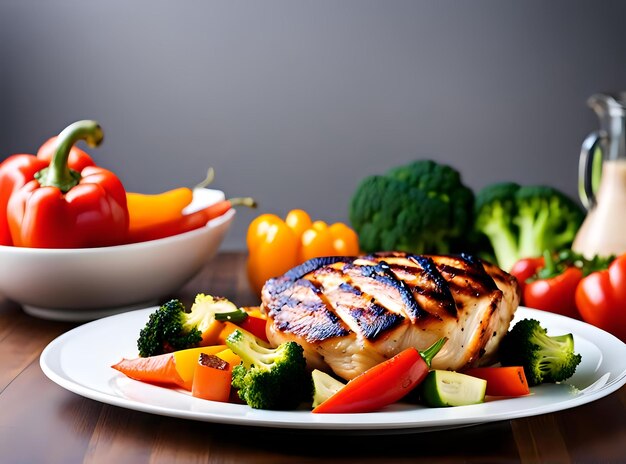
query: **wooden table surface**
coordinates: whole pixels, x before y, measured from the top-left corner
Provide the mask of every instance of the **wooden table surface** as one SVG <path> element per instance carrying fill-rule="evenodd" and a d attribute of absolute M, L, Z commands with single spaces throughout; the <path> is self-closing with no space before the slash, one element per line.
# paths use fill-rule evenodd
<path fill-rule="evenodd" d="M 598 401 L 561 412 L 443 431 L 392 435 L 372 435 L 297 431 L 231 426 L 166 417 L 124 409 L 81 397 L 60 387 L 45 376 L 39 366 L 39 357 L 44 347 L 56 337 L 80 324 L 38 319 L 25 314 L 18 305 L 0 297 L 0 464 L 65 463 L 200 463 L 204 462 L 227 463 L 349 463 L 454 462 L 505 463 L 509 462 L 586 463 L 626 462 L 626 387 Z M 259 301 L 249 292 L 245 275 L 245 255 L 234 252 L 225 252 L 217 255 L 204 270 L 175 296 L 189 303 L 198 291 L 225 296 L 240 305 L 256 305 Z"/>

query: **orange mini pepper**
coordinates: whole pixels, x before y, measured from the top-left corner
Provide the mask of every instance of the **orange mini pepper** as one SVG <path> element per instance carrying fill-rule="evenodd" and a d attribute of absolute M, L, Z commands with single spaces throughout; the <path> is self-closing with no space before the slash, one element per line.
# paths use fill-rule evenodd
<path fill-rule="evenodd" d="M 360 253 L 358 237 L 354 230 L 342 223 L 335 223 L 329 226 L 326 222 L 320 220 L 312 221 L 308 213 L 300 209 L 293 209 L 286 215 L 284 220 L 275 214 L 263 214 L 254 219 L 249 225 L 247 234 L 248 258 L 247 264 L 248 278 L 251 288 L 256 294 L 260 294 L 262 287 L 268 279 L 278 276 L 309 259 L 324 256 L 354 256 Z"/>

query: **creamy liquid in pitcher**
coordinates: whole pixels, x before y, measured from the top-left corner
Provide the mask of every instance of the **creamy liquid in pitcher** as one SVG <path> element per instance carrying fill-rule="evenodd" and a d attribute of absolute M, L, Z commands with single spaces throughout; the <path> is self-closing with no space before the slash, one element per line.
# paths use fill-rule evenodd
<path fill-rule="evenodd" d="M 603 163 L 600 186 L 596 195 L 596 206 L 590 210 L 577 235 L 572 246 L 573 250 L 582 254 L 587 258 L 591 258 L 596 255 L 604 256 L 626 254 L 626 160 L 620 159 L 618 160 L 608 160 Z"/>

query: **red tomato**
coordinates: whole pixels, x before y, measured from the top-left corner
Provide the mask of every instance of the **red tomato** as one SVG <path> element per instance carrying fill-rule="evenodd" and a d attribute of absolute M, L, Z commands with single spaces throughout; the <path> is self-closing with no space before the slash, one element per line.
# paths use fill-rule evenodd
<path fill-rule="evenodd" d="M 526 306 L 563 315 L 577 319 L 581 318 L 576 305 L 575 297 L 576 289 L 583 276 L 582 272 L 579 268 L 570 267 L 560 274 L 554 277 L 545 279 L 540 279 L 527 284 L 524 290 L 523 299 Z"/>
<path fill-rule="evenodd" d="M 408 348 L 382 363 L 378 364 L 351 380 L 339 391 L 312 410 L 313 413 L 364 413 L 378 410 L 401 399 L 421 383 L 428 373 L 429 367 L 416 348 Z"/>
<path fill-rule="evenodd" d="M 522 298 L 522 304 L 525 304 L 523 296 L 527 280 L 535 275 L 538 270 L 544 266 L 544 257 L 537 257 L 535 258 L 526 258 L 518 260 L 511 269 L 509 273 L 517 278 L 520 287 Z"/>
<path fill-rule="evenodd" d="M 486 394 L 496 396 L 511 396 L 511 397 L 528 395 L 530 391 L 523 367 L 519 366 L 507 366 L 503 367 L 480 367 L 467 369 L 462 373 L 472 376 L 487 380 Z"/>
<path fill-rule="evenodd" d="M 584 321 L 596 326 L 616 336 L 626 343 L 626 253 L 613 261 L 607 270 L 598 271 L 591 274 L 581 280 L 576 290 L 575 299 L 578 309 Z"/>

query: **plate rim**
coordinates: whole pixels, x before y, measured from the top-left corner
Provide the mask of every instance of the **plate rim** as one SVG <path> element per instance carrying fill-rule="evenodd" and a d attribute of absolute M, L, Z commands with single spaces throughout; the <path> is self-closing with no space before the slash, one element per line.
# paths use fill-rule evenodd
<path fill-rule="evenodd" d="M 192 402 L 213 403 L 218 409 L 222 406 L 237 408 L 238 414 L 218 413 L 160 406 L 128 398 L 108 392 L 96 390 L 74 379 L 54 366 L 52 357 L 61 355 L 67 343 L 82 333 L 107 324 L 116 323 L 128 319 L 147 317 L 157 306 L 145 308 L 109 316 L 80 325 L 58 336 L 45 347 L 40 356 L 39 363 L 42 370 L 49 379 L 63 388 L 78 395 L 106 404 L 152 414 L 208 422 L 242 426 L 325 431 L 400 433 L 407 430 L 412 433 L 477 425 L 503 420 L 509 420 L 566 410 L 595 401 L 611 394 L 626 384 L 626 344 L 608 332 L 586 323 L 553 313 L 519 306 L 512 324 L 519 318 L 533 317 L 550 326 L 552 320 L 571 328 L 575 338 L 582 337 L 581 333 L 589 332 L 595 335 L 595 345 L 603 356 L 607 347 L 622 349 L 625 361 L 601 386 L 584 393 L 592 386 L 610 373 L 608 372 L 577 394 L 549 405 L 513 411 L 492 412 L 488 415 L 479 417 L 466 414 L 446 419 L 411 422 L 410 415 L 423 409 L 419 407 L 399 411 L 387 410 L 371 413 L 349 414 L 311 414 L 309 410 L 283 411 L 266 411 L 253 409 L 248 406 L 228 403 L 220 404 L 198 399 L 174 390 L 129 379 L 118 372 L 111 372 L 110 378 L 123 379 L 135 384 L 141 384 L 145 389 L 160 392 L 168 391 L 180 396 L 180 402 Z M 493 400 L 498 403 L 505 401 L 520 401 L 515 398 Z M 118 358 L 131 355 L 127 353 L 117 353 Z M 480 410 L 481 404 L 462 408 L 473 408 Z M 459 410 L 457 408 L 446 408 L 443 412 Z M 381 420 L 363 420 L 378 416 Z M 305 414 L 308 420 L 301 420 Z"/>

